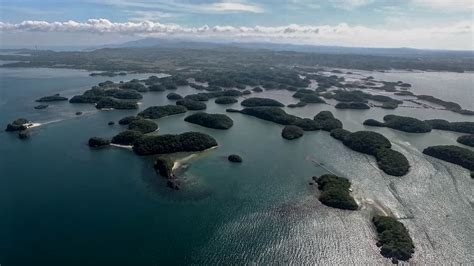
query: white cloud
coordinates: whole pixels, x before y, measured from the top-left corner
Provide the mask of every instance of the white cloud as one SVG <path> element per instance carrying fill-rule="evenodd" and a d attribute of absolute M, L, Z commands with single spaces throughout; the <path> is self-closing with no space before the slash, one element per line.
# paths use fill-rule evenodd
<path fill-rule="evenodd" d="M 260 5 L 246 1 L 226 0 L 222 0 L 211 3 L 187 3 L 175 0 L 87 0 L 90 2 L 117 7 L 123 10 L 134 11 L 134 10 L 149 11 L 157 11 L 179 13 L 229 13 L 240 12 L 259 13 L 263 13 L 264 9 Z"/>
<path fill-rule="evenodd" d="M 330 45 L 362 46 L 371 47 L 405 47 L 459 49 L 474 49 L 474 44 L 471 40 L 474 33 L 474 28 L 471 21 L 463 21 L 453 24 L 440 27 L 425 27 L 398 29 L 384 29 L 361 26 L 351 26 L 347 24 L 311 26 L 294 24 L 272 27 L 257 26 L 251 27 L 239 27 L 222 25 L 210 26 L 206 25 L 199 27 L 186 27 L 175 24 L 165 24 L 150 21 L 134 22 L 112 22 L 106 19 L 91 19 L 84 22 L 69 21 L 63 22 L 25 21 L 16 24 L 0 22 L 0 33 L 51 32 L 85 33 L 94 34 L 117 34 L 125 36 L 177 36 L 236 39 L 253 40 L 268 40 L 276 42 L 283 42 Z"/>
<path fill-rule="evenodd" d="M 213 11 L 219 11 L 224 12 L 228 11 L 233 12 L 243 12 L 262 13 L 263 9 L 259 6 L 253 4 L 249 4 L 234 2 L 221 2 L 217 3 L 214 3 L 203 7 L 206 9 Z"/>
<path fill-rule="evenodd" d="M 412 4 L 419 6 L 431 8 L 435 9 L 439 9 L 451 11 L 455 10 L 456 11 L 468 11 L 472 12 L 472 9 L 474 9 L 474 0 L 410 0 Z"/>
<path fill-rule="evenodd" d="M 335 7 L 348 10 L 352 10 L 356 8 L 371 4 L 372 2 L 373 4 L 374 0 L 331 0 Z"/>

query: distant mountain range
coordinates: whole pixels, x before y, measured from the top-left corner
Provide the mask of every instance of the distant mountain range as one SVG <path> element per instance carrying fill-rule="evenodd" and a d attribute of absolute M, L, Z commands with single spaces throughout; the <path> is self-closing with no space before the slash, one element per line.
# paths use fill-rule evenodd
<path fill-rule="evenodd" d="M 469 56 L 474 56 L 474 51 L 433 50 L 429 50 L 408 48 L 374 48 L 354 47 L 332 46 L 306 45 L 299 45 L 282 43 L 258 42 L 210 42 L 181 39 L 149 38 L 146 38 L 114 45 L 106 45 L 92 48 L 92 49 L 103 48 L 149 47 L 170 48 L 201 49 L 212 49 L 226 47 L 224 46 L 252 49 L 264 49 L 278 51 L 285 51 L 306 52 L 330 54 L 347 54 L 397 56 L 422 56 L 427 55 L 431 56 L 436 55 L 445 56 L 454 55 L 460 56 L 464 55 Z"/>

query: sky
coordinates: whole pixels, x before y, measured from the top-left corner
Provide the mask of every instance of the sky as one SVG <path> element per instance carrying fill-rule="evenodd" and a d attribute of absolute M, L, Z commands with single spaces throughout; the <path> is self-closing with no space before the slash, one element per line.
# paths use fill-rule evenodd
<path fill-rule="evenodd" d="M 363 47 L 405 47 L 429 49 L 474 50 L 474 0 L 263 0 L 0 0 L 0 47 L 37 45 L 44 46 L 52 45 L 65 46 L 90 46 L 121 43 L 148 37 L 173 38 L 220 41 L 265 42 Z"/>

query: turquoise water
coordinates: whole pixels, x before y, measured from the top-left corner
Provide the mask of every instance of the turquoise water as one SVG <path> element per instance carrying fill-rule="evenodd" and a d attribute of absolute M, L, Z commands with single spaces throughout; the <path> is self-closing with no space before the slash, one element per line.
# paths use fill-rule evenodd
<path fill-rule="evenodd" d="M 89 264 L 150 265 L 173 264 L 371 264 L 387 263 L 375 245 L 375 235 L 369 221 L 374 200 L 400 217 L 413 215 L 414 219 L 405 220 L 417 247 L 413 262 L 440 263 L 452 262 L 465 263 L 473 260 L 473 186 L 468 172 L 460 167 L 423 156 L 420 151 L 427 146 L 437 144 L 455 144 L 457 133 L 437 131 L 422 135 L 409 134 L 384 128 L 371 128 L 389 137 L 397 150 L 405 154 L 413 166 L 411 172 L 403 178 L 389 177 L 376 168 L 373 158 L 351 151 L 324 132 L 306 132 L 304 137 L 295 141 L 284 140 L 280 135 L 282 126 L 239 114 L 230 113 L 235 125 L 228 131 L 213 130 L 184 122 L 185 114 L 159 119 L 160 134 L 194 130 L 207 133 L 218 139 L 219 147 L 196 155 L 189 160 L 182 191 L 172 191 L 166 188 L 164 180 L 152 171 L 153 158 L 139 157 L 126 149 L 113 147 L 92 151 L 86 144 L 90 136 L 110 137 L 125 128 L 106 124 L 138 111 L 98 111 L 91 105 L 72 105 L 68 103 L 53 103 L 45 110 L 34 110 L 35 98 L 56 93 L 71 97 L 106 79 L 119 80 L 123 78 L 89 77 L 86 71 L 50 69 L 0 69 L 0 126 L 18 117 L 24 117 L 44 124 L 34 130 L 31 140 L 21 142 L 15 134 L 0 131 L 0 263 L 7 265 L 80 265 Z M 308 184 L 312 176 L 323 174 L 323 170 L 314 166 L 310 159 L 321 161 L 331 170 L 352 179 L 355 198 L 363 205 L 362 211 L 348 212 L 325 207 L 317 201 L 317 190 Z M 402 108 L 395 110 L 372 109 L 367 111 L 335 110 L 331 105 L 312 105 L 287 111 L 303 117 L 312 117 L 321 110 L 331 110 L 349 130 L 365 129 L 361 122 L 368 118 L 381 119 L 385 114 L 394 113 L 422 118 L 443 118 L 454 121 L 474 121 L 473 118 L 446 111 Z M 174 103 L 166 99 L 166 92 L 147 92 L 139 108 Z M 259 93 L 288 103 L 295 101 L 289 92 L 276 91 Z M 207 112 L 222 113 L 229 107 L 240 108 L 239 104 L 219 106 L 209 100 Z M 231 153 L 238 153 L 245 159 L 241 165 L 227 163 L 226 156 Z M 184 95 L 196 92 L 188 87 L 180 87 L 177 92 Z M 124 79 L 141 78 L 149 75 L 129 75 Z M 75 116 L 76 111 L 85 112 L 82 116 Z M 430 86 L 422 81 L 419 86 Z"/>

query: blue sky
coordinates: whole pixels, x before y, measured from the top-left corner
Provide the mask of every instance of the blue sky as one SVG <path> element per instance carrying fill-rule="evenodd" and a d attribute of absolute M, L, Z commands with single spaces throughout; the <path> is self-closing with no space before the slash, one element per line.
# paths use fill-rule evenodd
<path fill-rule="evenodd" d="M 225 0 L 221 1 L 213 0 L 70 0 L 0 0 L 0 25 L 1 45 L 18 45 L 36 43 L 43 45 L 84 45 L 114 43 L 146 37 L 184 37 L 188 38 L 283 42 L 312 44 L 381 47 L 405 47 L 447 49 L 473 49 L 474 0 L 294 0 Z"/>

